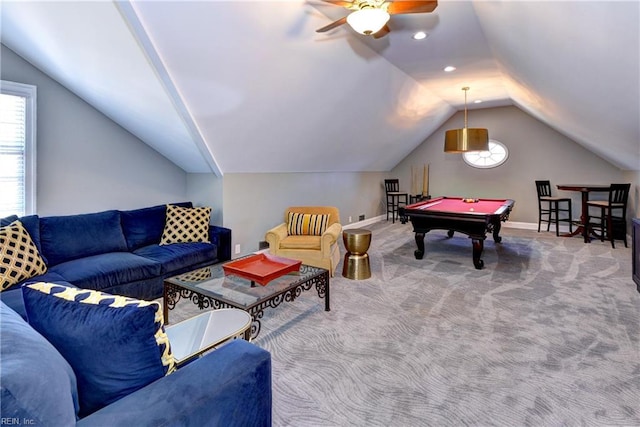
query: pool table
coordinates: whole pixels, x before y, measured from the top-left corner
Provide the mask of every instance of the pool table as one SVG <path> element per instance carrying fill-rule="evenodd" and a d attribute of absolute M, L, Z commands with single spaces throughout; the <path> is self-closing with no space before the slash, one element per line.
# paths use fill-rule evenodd
<path fill-rule="evenodd" d="M 402 223 L 406 223 L 409 219 L 413 225 L 416 243 L 418 248 L 414 253 L 416 259 L 422 259 L 425 252 L 424 241 L 425 234 L 431 230 L 439 229 L 448 231 L 448 236 L 453 237 L 455 230 L 467 235 L 472 239 L 473 255 L 473 262 L 476 269 L 482 269 L 484 265 L 481 255 L 483 250 L 487 232 L 492 232 L 494 241 L 499 244 L 501 240 L 499 233 L 502 222 L 507 220 L 515 202 L 510 199 L 473 199 L 454 197 L 439 197 L 402 207 L 398 210 Z"/>

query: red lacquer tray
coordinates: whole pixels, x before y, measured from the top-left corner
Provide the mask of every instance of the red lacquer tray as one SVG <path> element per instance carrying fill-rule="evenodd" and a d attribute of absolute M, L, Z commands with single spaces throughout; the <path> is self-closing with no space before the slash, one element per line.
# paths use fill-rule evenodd
<path fill-rule="evenodd" d="M 252 281 L 264 286 L 269 282 L 285 274 L 299 270 L 302 263 L 301 261 L 260 253 L 223 264 L 223 269 L 226 275 L 236 275 Z"/>

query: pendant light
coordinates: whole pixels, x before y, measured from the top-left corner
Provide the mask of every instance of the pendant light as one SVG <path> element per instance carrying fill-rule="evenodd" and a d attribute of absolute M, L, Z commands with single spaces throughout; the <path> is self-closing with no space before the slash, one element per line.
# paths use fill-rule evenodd
<path fill-rule="evenodd" d="M 477 128 L 467 128 L 467 92 L 470 87 L 463 87 L 462 89 L 465 93 L 464 116 L 464 128 L 460 129 L 447 130 L 445 134 L 444 152 L 449 153 L 461 153 L 471 151 L 488 151 L 489 147 L 488 142 L 489 142 L 488 131 L 487 129 Z"/>

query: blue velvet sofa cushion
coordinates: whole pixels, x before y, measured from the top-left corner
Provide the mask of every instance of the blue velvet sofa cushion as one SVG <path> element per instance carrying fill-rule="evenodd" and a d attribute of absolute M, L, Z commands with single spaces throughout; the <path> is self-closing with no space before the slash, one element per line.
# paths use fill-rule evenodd
<path fill-rule="evenodd" d="M 30 215 L 19 218 L 20 220 L 38 249 L 40 256 L 42 257 L 46 264 L 48 264 L 48 260 L 43 252 L 41 241 L 40 224 L 39 217 L 36 215 Z"/>
<path fill-rule="evenodd" d="M 200 264 L 217 258 L 217 245 L 209 243 L 177 243 L 173 244 L 161 246 L 156 244 L 143 247 L 134 251 L 135 254 L 158 262 L 161 266 L 161 273 L 164 274 L 174 272 L 186 267 Z"/>
<path fill-rule="evenodd" d="M 19 286 L 17 286 L 12 289 L 8 290 L 4 292 L 0 293 L 0 301 L 5 304 L 23 318 L 26 319 L 26 313 L 23 302 L 21 290 Z"/>
<path fill-rule="evenodd" d="M 248 342 L 237 339 L 179 369 L 173 374 L 153 383 L 131 395 L 125 397 L 79 421 L 78 427 L 88 426 L 130 427 L 134 425 L 159 426 L 178 426 L 271 427 L 272 421 L 271 357 L 268 352 Z"/>
<path fill-rule="evenodd" d="M 133 251 L 141 247 L 159 243 L 165 226 L 166 218 L 166 205 L 159 205 L 157 206 L 120 212 L 122 227 L 129 251 Z M 192 207 L 192 202 L 182 202 L 178 203 L 171 204 L 182 207 Z"/>
<path fill-rule="evenodd" d="M 71 260 L 51 267 L 49 271 L 59 274 L 75 286 L 86 289 L 101 290 L 121 284 L 159 276 L 161 272 L 161 266 L 158 262 L 127 252 L 112 252 Z"/>
<path fill-rule="evenodd" d="M 29 324 L 52 344 L 74 369 L 78 383 L 80 417 L 84 417 L 174 371 L 175 363 L 164 327 L 160 303 L 143 301 L 92 291 L 41 282 L 23 286 L 22 290 Z"/>
<path fill-rule="evenodd" d="M 68 363 L 49 342 L 25 322 L 19 315 L 0 301 L 0 359 L 2 364 L 0 380 L 0 400 L 2 420 L 19 419 L 22 426 L 27 421 L 30 425 L 70 426 L 75 424 L 78 411 L 78 399 L 76 377 Z"/>
<path fill-rule="evenodd" d="M 26 319 L 26 312 L 22 296 L 22 292 L 20 288 L 21 284 L 43 281 L 71 286 L 61 275 L 48 271 L 45 274 L 33 277 L 24 281 L 20 284 L 0 293 L 0 300 L 17 313 L 24 319 Z"/>
<path fill-rule="evenodd" d="M 16 220 L 17 220 L 20 218 L 16 215 L 10 215 L 10 216 L 2 218 L 0 218 L 0 227 L 8 225 Z"/>
<path fill-rule="evenodd" d="M 103 212 L 77 215 L 44 217 L 40 218 L 40 237 L 43 251 L 48 261 L 49 266 L 55 265 L 78 258 L 110 252 L 123 252 L 128 250 L 120 223 L 120 212 L 113 210 Z"/>

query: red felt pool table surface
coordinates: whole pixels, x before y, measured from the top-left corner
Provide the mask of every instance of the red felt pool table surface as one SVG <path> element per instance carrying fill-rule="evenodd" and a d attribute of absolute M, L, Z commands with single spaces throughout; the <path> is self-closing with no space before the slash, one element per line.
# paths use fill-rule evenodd
<path fill-rule="evenodd" d="M 463 198 L 438 197 L 438 198 L 429 200 L 407 206 L 406 209 L 424 210 L 461 213 L 492 214 L 498 214 L 504 207 L 508 199 L 472 199 L 476 202 L 465 202 Z"/>

